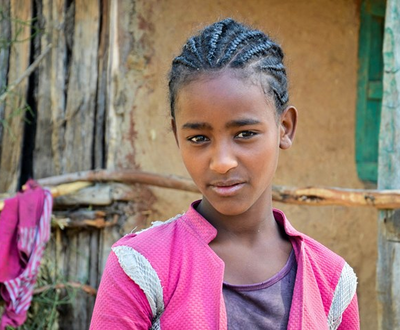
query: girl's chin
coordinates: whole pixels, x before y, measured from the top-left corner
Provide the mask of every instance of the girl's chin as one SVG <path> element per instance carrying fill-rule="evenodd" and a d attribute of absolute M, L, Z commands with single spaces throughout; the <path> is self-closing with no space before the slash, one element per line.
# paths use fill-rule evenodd
<path fill-rule="evenodd" d="M 218 196 L 215 194 L 203 194 L 203 199 L 200 205 L 200 213 L 204 212 L 204 215 L 209 215 L 213 214 L 217 216 L 219 214 L 225 216 L 239 216 L 249 212 L 250 211 L 254 214 L 262 214 L 270 211 L 271 205 L 271 197 L 267 190 L 259 196 L 254 194 L 240 194 L 240 196 L 222 197 Z"/>
<path fill-rule="evenodd" d="M 239 216 L 247 211 L 251 208 L 252 204 L 239 201 L 229 200 L 228 198 L 220 201 L 211 201 L 207 200 L 207 202 L 203 204 L 204 208 L 202 208 L 206 213 L 216 213 L 225 216 Z"/>

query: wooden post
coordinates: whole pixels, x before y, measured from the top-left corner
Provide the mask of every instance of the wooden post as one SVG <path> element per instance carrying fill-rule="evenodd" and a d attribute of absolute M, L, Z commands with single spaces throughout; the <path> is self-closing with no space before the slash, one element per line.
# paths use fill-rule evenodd
<path fill-rule="evenodd" d="M 378 189 L 400 189 L 400 33 L 400 2 L 395 0 L 388 0 L 387 4 L 386 15 L 383 56 L 384 60 L 383 95 L 379 147 Z M 379 329 L 400 329 L 400 210 L 385 210 L 380 212 L 378 223 L 378 252 L 377 275 L 378 310 L 378 321 Z"/>
<path fill-rule="evenodd" d="M 0 167 L 1 171 L 0 180 L 0 191 L 15 192 L 17 189 L 21 166 L 25 110 L 27 112 L 26 102 L 26 98 L 28 87 L 28 81 L 26 78 L 13 92 L 13 97 L 8 97 L 4 110 L 4 118 L 7 128 L 3 130 L 1 143 L 2 149 L 0 159 Z M 29 66 L 30 49 L 32 10 L 32 1 L 10 0 L 11 40 L 9 53 L 8 80 L 9 83 L 16 81 L 24 72 Z"/>
<path fill-rule="evenodd" d="M 45 30 L 41 37 L 41 48 L 44 49 L 50 42 L 53 46 L 50 52 L 40 65 L 38 74 L 37 99 L 37 120 L 35 143 L 35 149 L 33 154 L 34 160 L 34 178 L 41 178 L 50 175 L 54 175 L 63 173 L 63 150 L 65 130 L 64 120 L 65 114 L 65 95 L 67 70 L 65 69 L 67 48 L 65 29 L 60 27 L 68 25 L 65 12 L 66 0 L 43 0 L 41 6 L 40 21 L 44 22 L 43 27 Z"/>
<path fill-rule="evenodd" d="M 72 55 L 67 93 L 66 115 L 65 119 L 67 124 L 65 134 L 65 171 L 70 172 L 80 170 L 86 170 L 92 167 L 93 147 L 93 138 L 95 118 L 96 94 L 98 71 L 98 55 L 100 12 L 100 1 L 86 1 L 80 0 L 75 2 L 74 27 Z"/>
<path fill-rule="evenodd" d="M 6 18 L 8 18 L 10 14 L 10 0 L 0 0 L 0 16 L 1 14 L 0 23 L 0 38 L 3 40 L 10 40 L 11 36 L 11 27 L 10 20 Z M 10 50 L 9 47 L 5 47 L 0 45 L 0 93 L 4 93 L 2 92 L 5 91 L 7 84 L 7 78 L 9 58 L 9 54 Z M 4 124 L 3 123 L 4 118 L 5 102 L 0 102 L 0 157 L 1 157 L 3 128 Z"/>

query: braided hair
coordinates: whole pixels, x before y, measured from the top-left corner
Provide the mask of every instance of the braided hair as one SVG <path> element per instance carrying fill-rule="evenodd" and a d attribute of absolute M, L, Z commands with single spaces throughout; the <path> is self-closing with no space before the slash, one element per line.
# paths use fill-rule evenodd
<path fill-rule="evenodd" d="M 180 88 L 192 81 L 202 74 L 216 72 L 226 69 L 241 70 L 245 76 L 256 74 L 265 93 L 273 98 L 278 115 L 282 113 L 286 107 L 288 102 L 287 82 L 286 69 L 282 62 L 284 55 L 280 46 L 270 39 L 265 33 L 250 28 L 230 18 L 228 18 L 208 26 L 197 35 L 190 38 L 183 47 L 182 53 L 173 60 L 169 78 L 170 109 L 172 118 L 175 118 L 175 105 L 177 94 Z"/>

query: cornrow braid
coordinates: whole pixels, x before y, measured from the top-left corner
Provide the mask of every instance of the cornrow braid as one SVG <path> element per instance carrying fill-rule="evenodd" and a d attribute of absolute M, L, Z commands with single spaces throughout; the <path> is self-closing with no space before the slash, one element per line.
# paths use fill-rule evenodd
<path fill-rule="evenodd" d="M 198 46 L 196 44 L 196 40 L 194 38 L 190 38 L 186 44 L 187 49 L 193 53 L 196 57 L 199 62 L 203 61 L 202 60 L 201 56 L 199 52 Z"/>
<path fill-rule="evenodd" d="M 239 54 L 233 62 L 232 60 L 231 67 L 241 67 L 245 65 L 250 59 L 257 56 L 261 56 L 265 54 L 268 54 L 268 52 L 273 46 L 273 45 L 270 41 L 266 41 L 266 42 L 260 45 L 253 47 L 246 52 L 244 53 Z"/>
<path fill-rule="evenodd" d="M 184 58 L 186 57 L 178 56 L 180 57 L 176 57 L 173 61 L 173 65 L 176 64 L 180 65 L 178 64 L 184 65 L 188 67 L 190 67 L 194 69 L 198 69 L 197 68 L 196 64 L 188 59 Z"/>
<path fill-rule="evenodd" d="M 223 29 L 223 24 L 221 23 L 218 24 L 216 24 L 216 28 L 212 35 L 211 34 L 210 45 L 210 49 L 207 55 L 208 64 L 209 62 L 210 66 L 212 66 L 212 62 L 214 58 L 215 52 L 216 52 L 218 39 L 219 39 L 222 33 Z"/>
<path fill-rule="evenodd" d="M 173 60 L 169 78 L 169 88 L 171 117 L 175 118 L 175 102 L 177 94 L 181 88 L 203 74 L 221 71 L 228 69 L 237 71 L 242 70 L 245 78 L 256 74 L 265 93 L 274 99 L 277 114 L 281 114 L 286 107 L 289 100 L 287 89 L 287 80 L 286 71 L 283 61 L 284 55 L 280 46 L 261 31 L 252 29 L 232 19 L 228 18 L 210 25 L 188 40 L 182 49 L 182 53 Z"/>
<path fill-rule="evenodd" d="M 222 66 L 232 59 L 232 57 L 242 44 L 254 38 L 262 38 L 265 36 L 263 32 L 257 31 L 248 31 L 250 32 L 243 33 L 239 35 L 230 43 L 229 47 L 226 51 L 223 58 L 219 61 L 219 65 Z"/>

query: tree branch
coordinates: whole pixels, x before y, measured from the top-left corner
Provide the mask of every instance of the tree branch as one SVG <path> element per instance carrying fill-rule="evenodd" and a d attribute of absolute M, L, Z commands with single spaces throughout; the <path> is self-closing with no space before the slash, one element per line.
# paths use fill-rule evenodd
<path fill-rule="evenodd" d="M 366 207 L 364 206 L 374 207 L 378 209 L 395 209 L 400 207 L 400 190 L 365 190 L 349 189 L 329 187 L 312 187 L 302 188 L 278 186 L 273 186 L 273 200 L 277 202 L 289 203 L 289 204 L 312 205 L 319 206 L 334 205 L 354 207 Z"/>
<path fill-rule="evenodd" d="M 348 189 L 329 187 L 308 187 L 304 188 L 277 186 L 273 186 L 272 199 L 276 202 L 294 204 L 320 206 L 331 205 L 358 207 L 374 207 L 378 209 L 393 209 L 400 208 L 400 190 L 366 190 Z M 50 188 L 54 197 L 72 193 L 89 186 L 96 182 L 103 182 L 114 181 L 129 184 L 133 184 L 137 183 L 192 192 L 199 192 L 198 188 L 191 180 L 171 175 L 167 176 L 153 173 L 134 170 L 126 170 L 116 171 L 98 170 L 73 173 L 59 176 L 40 179 L 37 182 L 44 186 L 55 186 Z M 121 200 L 118 196 L 110 199 L 110 203 L 114 200 Z M 4 206 L 0 201 L 0 211 Z"/>
<path fill-rule="evenodd" d="M 33 294 L 35 295 L 51 289 L 61 289 L 69 287 L 77 288 L 82 290 L 90 295 L 96 295 L 98 290 L 88 285 L 77 282 L 67 282 L 65 283 L 60 283 L 51 285 L 47 285 L 34 289 Z"/>
<path fill-rule="evenodd" d="M 116 171 L 102 170 L 95 170 L 93 171 L 86 171 L 39 179 L 38 183 L 44 186 L 51 186 L 79 181 L 100 182 L 106 182 L 110 181 L 134 184 L 135 183 L 146 184 L 165 188 L 169 188 L 193 192 L 200 192 L 192 180 L 172 175 L 162 175 L 153 173 L 134 170 L 120 170 Z"/>
<path fill-rule="evenodd" d="M 26 78 L 32 74 L 32 73 L 37 67 L 51 48 L 53 44 L 49 44 L 45 49 L 39 56 L 27 69 L 22 75 L 11 84 L 9 85 L 7 89 L 0 97 L 0 102 L 3 102 L 12 91 Z"/>

